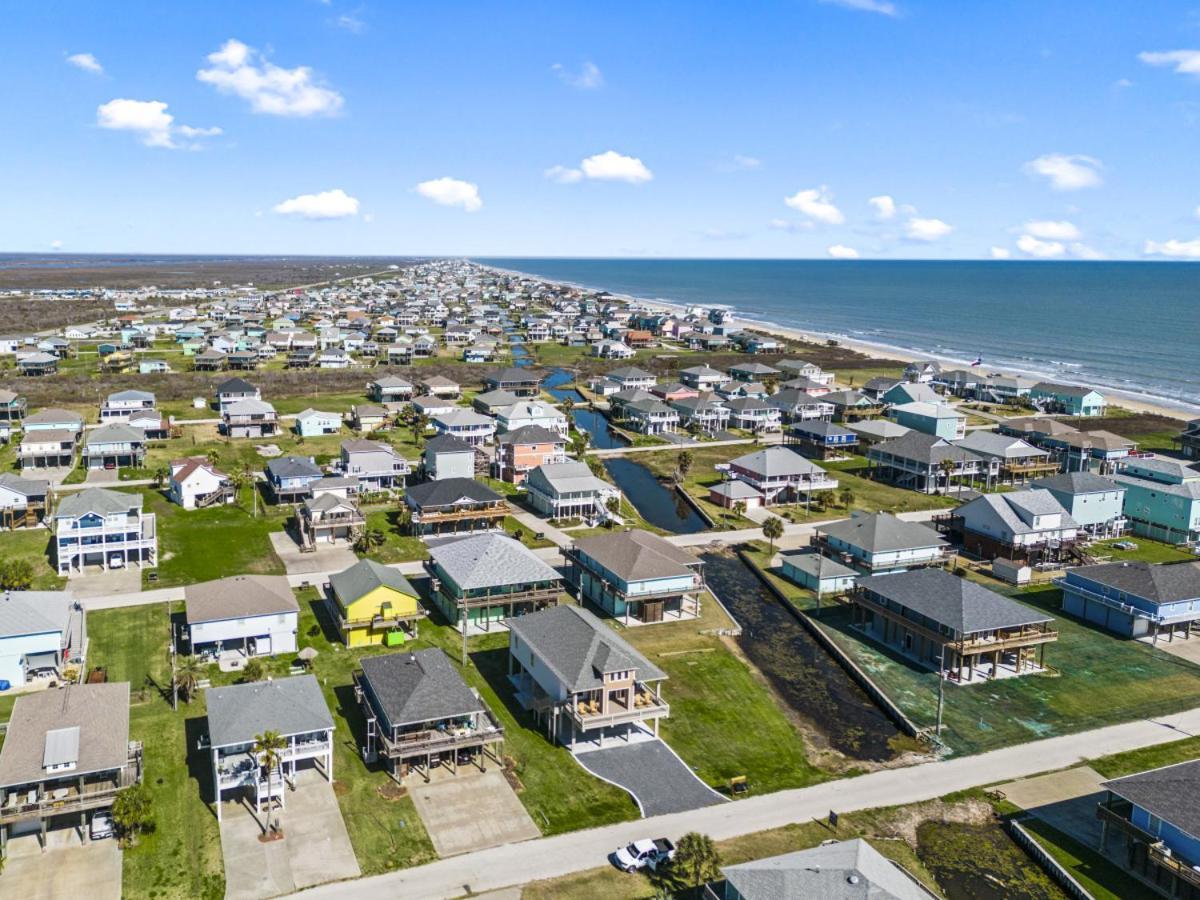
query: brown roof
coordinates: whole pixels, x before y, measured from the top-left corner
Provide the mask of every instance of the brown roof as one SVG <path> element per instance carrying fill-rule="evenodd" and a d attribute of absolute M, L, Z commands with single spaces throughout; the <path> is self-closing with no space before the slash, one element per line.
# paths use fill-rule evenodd
<path fill-rule="evenodd" d="M 654 534 L 644 531 L 629 531 L 580 539 L 575 544 L 576 549 L 618 577 L 627 582 L 678 576 L 686 573 L 700 562 L 697 557 Z"/>
<path fill-rule="evenodd" d="M 185 587 L 186 616 L 188 624 L 293 612 L 298 612 L 298 605 L 285 576 L 239 575 L 192 585 Z"/>

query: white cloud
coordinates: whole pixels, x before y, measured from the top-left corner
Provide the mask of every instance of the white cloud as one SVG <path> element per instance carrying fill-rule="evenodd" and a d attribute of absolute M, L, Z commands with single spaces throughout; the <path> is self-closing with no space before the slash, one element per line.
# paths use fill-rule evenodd
<path fill-rule="evenodd" d="M 781 218 L 773 218 L 768 223 L 768 227 L 774 230 L 779 230 L 788 232 L 811 231 L 815 227 L 813 222 L 808 220 L 798 221 L 793 221 Z"/>
<path fill-rule="evenodd" d="M 1028 221 L 1020 230 L 1037 238 L 1052 240 L 1074 240 L 1080 237 L 1081 233 L 1073 223 L 1066 221 L 1041 220 L 1041 221 Z"/>
<path fill-rule="evenodd" d="M 1194 213 L 1194 215 L 1198 218 L 1200 218 L 1200 205 L 1199 205 L 1195 208 Z"/>
<path fill-rule="evenodd" d="M 868 199 L 868 203 L 874 207 L 876 217 L 881 220 L 890 220 L 896 215 L 896 205 L 894 199 L 888 195 L 880 195 Z"/>
<path fill-rule="evenodd" d="M 1038 258 L 1049 258 L 1061 256 L 1065 253 L 1065 247 L 1061 242 L 1040 240 L 1032 235 L 1025 234 L 1018 237 L 1017 244 L 1018 249 L 1030 256 Z"/>
<path fill-rule="evenodd" d="M 300 195 L 281 202 L 273 207 L 274 213 L 314 220 L 322 220 L 352 217 L 358 213 L 359 201 L 355 198 L 348 195 L 341 189 L 333 189 L 318 193 Z"/>
<path fill-rule="evenodd" d="M 1200 259 L 1200 237 L 1189 241 L 1184 241 L 1173 239 L 1162 242 L 1147 240 L 1144 247 L 1144 254 L 1149 255 L 1157 255 L 1174 258 L 1187 259 Z"/>
<path fill-rule="evenodd" d="M 1175 73 L 1200 76 L 1200 50 L 1192 49 L 1182 49 L 1173 51 L 1155 52 L 1143 52 L 1138 54 L 1138 59 L 1144 63 L 1155 67 L 1172 67 Z"/>
<path fill-rule="evenodd" d="M 999 260 L 1009 259 L 1011 256 L 1011 251 L 1007 248 L 996 246 L 990 247 L 990 255 L 992 259 Z"/>
<path fill-rule="evenodd" d="M 760 168 L 762 164 L 758 158 L 743 155 L 739 154 L 735 154 L 733 158 L 733 166 L 738 169 L 747 170 Z"/>
<path fill-rule="evenodd" d="M 1133 86 L 1133 82 L 1127 78 L 1121 78 L 1114 82 L 1114 87 L 1118 88 L 1125 89 L 1129 88 Z"/>
<path fill-rule="evenodd" d="M 886 0 L 820 0 L 820 2 L 841 7 L 852 10 L 876 13 L 890 17 L 898 16 L 899 11 L 895 4 Z"/>
<path fill-rule="evenodd" d="M 937 218 L 926 218 L 912 217 L 905 224 L 905 236 L 911 240 L 930 242 L 935 241 L 947 235 L 953 230 L 953 226 Z"/>
<path fill-rule="evenodd" d="M 369 224 L 374 222 L 375 218 L 374 213 L 363 213 L 362 219 L 365 223 Z"/>
<path fill-rule="evenodd" d="M 603 75 L 599 67 L 592 62 L 586 60 L 577 72 L 570 71 L 560 63 L 556 63 L 550 68 L 563 83 L 582 90 L 592 90 L 600 88 L 604 85 Z"/>
<path fill-rule="evenodd" d="M 545 178 L 559 184 L 570 184 L 579 182 L 583 177 L 583 173 L 578 169 L 557 165 L 545 170 L 543 174 Z"/>
<path fill-rule="evenodd" d="M 832 203 L 832 195 L 823 184 L 820 188 L 799 190 L 795 195 L 783 198 L 786 205 L 812 219 L 828 224 L 842 224 L 845 220 L 843 213 Z"/>
<path fill-rule="evenodd" d="M 1052 153 L 1043 155 L 1024 164 L 1023 170 L 1028 174 L 1047 178 L 1053 190 L 1068 191 L 1098 186 L 1103 182 L 1099 172 L 1103 167 L 1099 160 L 1089 156 L 1077 154 L 1072 155 Z"/>
<path fill-rule="evenodd" d="M 62 249 L 63 245 L 63 241 L 57 239 L 50 242 L 50 248 L 56 251 Z"/>
<path fill-rule="evenodd" d="M 161 101 L 144 101 L 121 98 L 110 101 L 97 107 L 97 126 L 107 129 L 133 132 L 146 146 L 173 149 L 181 148 L 196 149 L 200 145 L 194 142 L 183 146 L 175 141 L 176 136 L 192 139 L 221 135 L 221 128 L 195 128 L 191 126 L 174 124 L 174 117 L 167 112 L 168 104 Z"/>
<path fill-rule="evenodd" d="M 1073 242 L 1070 246 L 1070 250 L 1072 255 L 1079 259 L 1086 260 L 1100 260 L 1105 258 L 1104 254 L 1098 250 L 1088 245 L 1081 242 Z"/>
<path fill-rule="evenodd" d="M 653 174 L 640 159 L 622 155 L 614 151 L 610 150 L 602 153 L 594 155 L 583 160 L 580 167 L 588 179 L 622 181 L 634 184 L 647 182 L 653 179 Z"/>
<path fill-rule="evenodd" d="M 354 34 L 360 34 L 366 29 L 366 23 L 354 13 L 344 13 L 335 20 L 335 24 L 338 28 Z"/>
<path fill-rule="evenodd" d="M 855 259 L 859 258 L 859 253 L 855 248 L 840 244 L 836 244 L 828 247 L 827 252 L 830 257 L 837 259 Z"/>
<path fill-rule="evenodd" d="M 235 95 L 247 100 L 254 112 L 280 116 L 299 117 L 336 114 L 344 104 L 343 97 L 336 91 L 319 83 L 309 67 L 303 66 L 287 69 L 275 65 L 264 59 L 258 51 L 235 39 L 229 39 L 221 48 L 207 57 L 211 67 L 198 70 L 196 79 L 215 87 L 222 93 Z"/>
<path fill-rule="evenodd" d="M 66 62 L 71 65 L 82 70 L 95 74 L 102 74 L 104 70 L 101 64 L 93 54 L 89 53 L 77 53 L 66 57 Z"/>
<path fill-rule="evenodd" d="M 440 205 L 460 207 L 467 212 L 475 212 L 483 206 L 477 185 L 466 181 L 447 177 L 442 177 L 420 183 L 415 188 L 418 194 Z"/>

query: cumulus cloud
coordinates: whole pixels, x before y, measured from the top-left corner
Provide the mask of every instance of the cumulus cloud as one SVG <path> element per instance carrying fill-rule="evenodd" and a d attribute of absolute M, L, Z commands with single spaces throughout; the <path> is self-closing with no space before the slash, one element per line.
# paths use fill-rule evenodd
<path fill-rule="evenodd" d="M 876 217 L 881 220 L 891 220 L 896 214 L 897 208 L 894 199 L 888 195 L 880 195 L 868 199 L 868 203 L 874 208 Z"/>
<path fill-rule="evenodd" d="M 581 90 L 594 90 L 603 86 L 604 82 L 603 74 L 597 65 L 590 61 L 585 61 L 578 71 L 571 71 L 558 62 L 550 68 L 563 83 Z"/>
<path fill-rule="evenodd" d="M 1151 256 L 1155 255 L 1181 259 L 1200 259 L 1200 237 L 1187 241 L 1172 239 L 1162 242 L 1147 240 L 1144 247 L 1144 253 Z"/>
<path fill-rule="evenodd" d="M 1074 240 L 1080 237 L 1081 232 L 1074 224 L 1068 221 L 1061 221 L 1042 220 L 1027 222 L 1020 230 L 1037 238 L 1053 240 Z"/>
<path fill-rule="evenodd" d="M 259 51 L 235 39 L 230 39 L 218 50 L 207 56 L 210 67 L 198 70 L 196 79 L 213 86 L 222 93 L 238 96 L 247 101 L 254 112 L 287 117 L 305 117 L 336 114 L 343 107 L 344 99 L 337 91 L 322 84 L 309 67 L 282 68 L 266 60 Z"/>
<path fill-rule="evenodd" d="M 925 218 L 913 217 L 906 222 L 904 228 L 906 237 L 911 240 L 930 242 L 935 241 L 947 235 L 953 230 L 953 226 L 937 218 Z"/>
<path fill-rule="evenodd" d="M 63 245 L 63 241 L 57 239 L 50 242 L 50 248 L 56 251 L 62 249 Z"/>
<path fill-rule="evenodd" d="M 1143 52 L 1138 54 L 1138 59 L 1145 64 L 1157 67 L 1171 67 L 1175 73 L 1200 76 L 1200 50 L 1192 49 L 1179 49 L 1181 50 L 1150 52 Z"/>
<path fill-rule="evenodd" d="M 800 190 L 792 196 L 783 198 L 786 205 L 814 220 L 827 224 L 842 224 L 845 220 L 843 213 L 834 205 L 832 195 L 826 186 L 822 185 L 818 188 Z"/>
<path fill-rule="evenodd" d="M 292 216 L 312 220 L 325 220 L 352 217 L 358 213 L 359 201 L 345 193 L 342 189 L 333 189 L 313 194 L 303 194 L 278 203 L 272 209 L 276 214 Z"/>
<path fill-rule="evenodd" d="M 1087 244 L 1080 242 L 1073 242 L 1070 246 L 1071 254 L 1077 258 L 1083 260 L 1100 260 L 1105 258 L 1105 254 Z"/>
<path fill-rule="evenodd" d="M 1011 251 L 1007 248 L 996 246 L 990 247 L 990 255 L 992 259 L 999 260 L 1005 260 L 1011 258 Z"/>
<path fill-rule="evenodd" d="M 890 17 L 896 17 L 899 13 L 897 6 L 888 0 L 820 0 L 820 2 L 852 10 L 874 13 Z"/>
<path fill-rule="evenodd" d="M 1025 163 L 1023 169 L 1027 174 L 1046 178 L 1054 190 L 1069 191 L 1098 186 L 1103 182 L 1099 172 L 1103 167 L 1099 160 L 1089 156 L 1077 154 L 1072 155 L 1052 153 L 1043 155 Z"/>
<path fill-rule="evenodd" d="M 1020 251 L 1032 257 L 1039 258 L 1050 258 L 1062 256 L 1065 251 L 1065 246 L 1059 241 L 1045 241 L 1028 234 L 1022 234 L 1017 241 L 1017 246 Z"/>
<path fill-rule="evenodd" d="M 220 127 L 198 128 L 185 125 L 174 125 L 174 116 L 167 112 L 168 104 L 161 101 L 146 101 L 118 98 L 97 107 L 97 125 L 104 129 L 132 132 L 147 146 L 171 149 L 196 149 L 199 145 L 193 139 L 218 135 L 222 133 Z M 180 144 L 175 137 L 187 138 L 193 142 Z"/>
<path fill-rule="evenodd" d="M 93 54 L 84 52 L 73 54 L 66 57 L 66 62 L 71 65 L 82 70 L 95 74 L 102 74 L 104 70 L 101 64 Z"/>
<path fill-rule="evenodd" d="M 557 165 L 544 170 L 544 175 L 545 178 L 559 184 L 570 184 L 579 182 L 583 177 L 583 173 L 578 169 Z"/>
<path fill-rule="evenodd" d="M 649 182 L 653 178 L 653 174 L 639 158 L 628 156 L 610 150 L 603 153 L 594 155 L 583 160 L 580 167 L 584 176 L 594 180 L 622 181 L 634 184 Z"/>
<path fill-rule="evenodd" d="M 859 258 L 859 253 L 855 248 L 840 244 L 836 244 L 828 247 L 827 252 L 830 257 L 837 259 L 855 259 Z"/>
<path fill-rule="evenodd" d="M 418 194 L 440 205 L 462 208 L 466 212 L 477 212 L 483 205 L 477 185 L 466 181 L 447 177 L 442 177 L 419 183 L 415 188 Z"/>

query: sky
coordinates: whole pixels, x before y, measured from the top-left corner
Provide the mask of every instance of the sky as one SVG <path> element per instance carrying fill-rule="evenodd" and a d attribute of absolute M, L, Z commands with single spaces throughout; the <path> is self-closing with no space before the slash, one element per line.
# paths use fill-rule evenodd
<path fill-rule="evenodd" d="M 123 1 L 120 5 L 80 2 L 8 5 L 0 41 L 0 251 L 399 255 L 995 259 L 1200 259 L 1200 6 L 1169 2 L 962 2 L 958 0 L 790 0 L 786 2 L 386 3 L 376 0 L 279 0 L 160 4 Z"/>

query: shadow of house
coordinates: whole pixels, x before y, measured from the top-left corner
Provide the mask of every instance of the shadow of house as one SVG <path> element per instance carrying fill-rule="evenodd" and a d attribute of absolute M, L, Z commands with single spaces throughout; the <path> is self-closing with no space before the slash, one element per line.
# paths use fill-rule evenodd
<path fill-rule="evenodd" d="M 208 739 L 208 725 L 206 714 L 184 719 L 186 758 L 189 781 L 193 782 L 198 796 L 203 799 L 212 797 L 214 793 L 212 763 L 207 751 Z M 204 802 L 204 806 L 213 819 L 217 820 L 217 813 L 210 803 Z"/>

